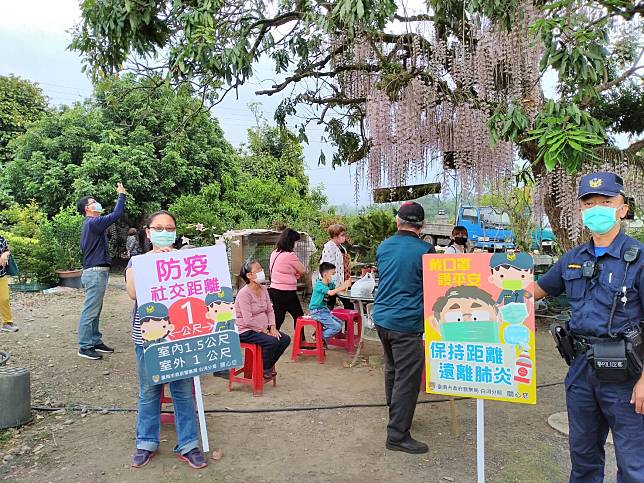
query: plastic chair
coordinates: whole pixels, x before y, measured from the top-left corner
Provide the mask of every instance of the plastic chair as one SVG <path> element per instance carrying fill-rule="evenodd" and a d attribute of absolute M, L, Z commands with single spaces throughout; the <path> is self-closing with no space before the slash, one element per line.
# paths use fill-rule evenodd
<path fill-rule="evenodd" d="M 292 360 L 297 362 L 297 358 L 301 355 L 312 355 L 317 356 L 318 363 L 322 364 L 325 360 L 325 350 L 323 344 L 322 334 L 323 328 L 321 323 L 309 317 L 303 316 L 297 318 L 293 340 Z M 304 331 L 304 327 L 309 326 L 314 327 L 316 339 L 314 343 L 303 341 Z"/>
<path fill-rule="evenodd" d="M 244 366 L 238 369 L 230 369 L 229 375 L 228 391 L 232 391 L 232 387 L 233 383 L 238 383 L 250 385 L 253 391 L 253 396 L 257 397 L 262 395 L 264 385 L 262 349 L 260 345 L 249 343 L 241 343 L 240 346 L 244 354 Z M 276 385 L 276 375 L 271 378 L 274 388 Z M 238 375 L 243 373 L 243 377 Z"/>
<path fill-rule="evenodd" d="M 328 345 L 330 345 L 343 348 L 353 354 L 361 337 L 362 329 L 362 319 L 358 310 L 342 309 L 334 309 L 331 311 L 332 315 L 345 322 L 345 329 L 334 336 L 327 341 Z M 357 331 L 355 327 L 357 323 Z"/>

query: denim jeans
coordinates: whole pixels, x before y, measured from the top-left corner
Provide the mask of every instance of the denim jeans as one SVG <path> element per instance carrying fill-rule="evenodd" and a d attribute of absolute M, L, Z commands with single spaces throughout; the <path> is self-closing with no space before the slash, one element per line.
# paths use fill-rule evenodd
<path fill-rule="evenodd" d="M 80 317 L 78 331 L 78 341 L 80 349 L 90 349 L 102 342 L 102 335 L 99 329 L 99 320 L 103 304 L 103 300 L 107 286 L 109 275 L 109 271 L 92 271 L 84 270 L 82 274 L 81 281 L 85 291 L 85 296 L 84 305 Z"/>
<path fill-rule="evenodd" d="M 143 356 L 143 346 L 135 345 L 139 383 L 139 397 L 137 405 L 136 448 L 151 451 L 157 451 L 160 439 L 160 402 L 162 385 L 148 385 L 145 376 L 145 366 Z M 199 440 L 192 389 L 192 378 L 168 382 L 173 402 L 175 425 L 177 436 L 177 443 L 174 449 L 176 453 L 185 454 L 194 449 L 199 447 Z"/>
<path fill-rule="evenodd" d="M 320 309 L 316 309 L 310 310 L 309 316 L 322 324 L 323 328 L 323 337 L 325 340 L 330 338 L 341 331 L 343 326 L 343 321 L 335 317 L 328 308 L 324 308 Z"/>

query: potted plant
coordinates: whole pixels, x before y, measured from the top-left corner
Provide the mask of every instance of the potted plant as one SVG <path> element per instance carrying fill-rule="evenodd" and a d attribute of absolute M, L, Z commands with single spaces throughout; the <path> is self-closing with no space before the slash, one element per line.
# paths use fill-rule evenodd
<path fill-rule="evenodd" d="M 60 281 L 60 285 L 75 288 L 81 288 L 82 262 L 82 253 L 80 247 L 80 236 L 83 219 L 81 215 L 75 212 L 73 208 L 67 208 L 53 217 L 48 227 L 53 245 L 53 251 L 55 255 L 55 267 Z"/>

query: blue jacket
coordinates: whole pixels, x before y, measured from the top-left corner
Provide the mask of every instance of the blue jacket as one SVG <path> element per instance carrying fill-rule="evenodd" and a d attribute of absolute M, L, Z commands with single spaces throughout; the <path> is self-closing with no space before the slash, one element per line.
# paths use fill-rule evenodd
<path fill-rule="evenodd" d="M 644 318 L 644 244 L 620 232 L 604 254 L 597 258 L 592 240 L 571 250 L 562 256 L 556 264 L 536 283 L 551 296 L 557 296 L 565 291 L 570 302 L 571 312 L 570 329 L 575 333 L 591 336 L 606 336 L 608 332 L 608 321 L 615 293 L 618 299 L 612 326 L 612 333 L 624 332 L 627 328 L 639 324 Z M 625 251 L 632 246 L 639 247 L 639 256 L 629 267 L 626 274 L 626 263 L 623 259 Z M 590 279 L 582 276 L 582 266 L 587 260 L 597 263 L 596 273 Z M 626 302 L 622 302 L 624 287 L 626 288 Z"/>
<path fill-rule="evenodd" d="M 411 333 L 423 333 L 423 318 L 422 255 L 429 253 L 435 253 L 434 247 L 430 244 L 423 241 L 412 231 L 399 230 L 396 234 L 382 242 L 378 248 L 376 255 L 379 281 L 372 316 L 376 325 L 390 330 Z"/>
<path fill-rule="evenodd" d="M 81 232 L 80 244 L 83 255 L 83 269 L 100 266 L 110 266 L 111 262 L 111 257 L 109 256 L 108 241 L 106 230 L 109 226 L 116 222 L 123 215 L 125 206 L 125 194 L 119 194 L 118 200 L 112 213 L 104 216 L 92 217 L 85 217 L 82 227 Z"/>

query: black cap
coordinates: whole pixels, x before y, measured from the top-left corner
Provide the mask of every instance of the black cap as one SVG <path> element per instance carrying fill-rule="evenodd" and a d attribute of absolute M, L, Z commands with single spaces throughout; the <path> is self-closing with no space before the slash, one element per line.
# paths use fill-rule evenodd
<path fill-rule="evenodd" d="M 409 201 L 402 204 L 398 210 L 397 215 L 402 221 L 413 223 L 419 223 L 424 221 L 425 216 L 423 207 L 419 204 L 415 202 Z"/>

